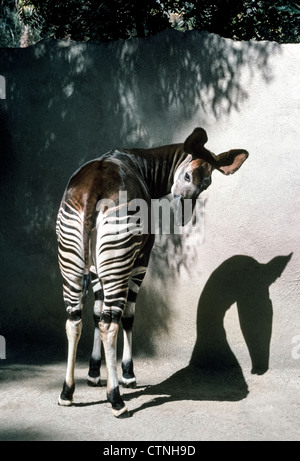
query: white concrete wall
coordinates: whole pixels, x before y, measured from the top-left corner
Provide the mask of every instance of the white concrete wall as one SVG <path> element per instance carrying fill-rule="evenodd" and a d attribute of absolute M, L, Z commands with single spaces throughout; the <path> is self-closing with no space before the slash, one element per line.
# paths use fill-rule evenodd
<path fill-rule="evenodd" d="M 300 200 L 299 196 L 300 138 L 299 126 L 300 104 L 300 87 L 298 73 L 300 66 L 300 54 L 299 45 L 277 45 L 269 43 L 258 43 L 252 60 L 251 53 L 242 65 L 236 69 L 238 76 L 236 83 L 242 94 L 236 108 L 216 116 L 208 100 L 204 112 L 202 100 L 197 111 L 185 128 L 188 132 L 198 125 L 205 126 L 209 139 L 207 146 L 216 153 L 232 148 L 241 147 L 248 149 L 251 157 L 234 176 L 226 177 L 215 171 L 212 185 L 206 194 L 205 217 L 205 239 L 197 250 L 197 255 L 189 268 L 191 273 L 187 274 L 182 271 L 179 278 L 177 294 L 172 305 L 172 317 L 174 314 L 174 341 L 180 350 L 178 338 L 182 336 L 184 347 L 190 347 L 195 339 L 193 335 L 193 310 L 197 305 L 200 293 L 213 271 L 228 259 L 236 255 L 248 255 L 264 265 L 277 256 L 293 254 L 280 278 L 270 285 L 269 292 L 273 307 L 273 316 L 270 355 L 270 366 L 281 368 L 292 367 L 298 368 L 300 364 L 292 353 L 300 328 L 299 299 L 299 250 Z M 227 313 L 225 319 L 225 328 L 230 346 L 242 366 L 251 369 L 251 364 L 239 323 L 235 304 Z M 235 50 L 247 50 L 249 44 L 224 40 L 229 60 Z M 253 304 L 258 303 L 260 295 L 257 290 L 253 295 Z M 219 113 L 228 103 L 225 97 L 218 108 Z M 255 315 L 256 322 L 264 324 L 258 311 Z M 185 135 L 181 132 L 172 138 L 177 141 Z M 253 334 L 262 335 L 253 324 Z M 281 272 L 280 268 L 284 261 L 273 264 Z M 265 52 L 267 56 L 265 63 L 259 62 Z M 245 273 L 251 279 L 251 269 Z M 262 302 L 261 309 L 266 308 L 266 303 Z M 174 290 L 169 296 L 174 298 Z M 251 301 L 247 307 L 251 310 Z"/>
<path fill-rule="evenodd" d="M 114 147 L 148 146 L 183 141 L 197 125 L 205 127 L 209 138 L 207 147 L 216 153 L 239 147 L 247 149 L 251 156 L 234 176 L 226 177 L 215 171 L 212 185 L 205 195 L 204 239 L 187 249 L 185 239 L 179 240 L 174 258 L 173 240 L 155 248 L 151 265 L 139 302 L 135 331 L 136 351 L 149 356 L 155 354 L 188 364 L 197 340 L 204 352 L 208 337 L 214 341 L 211 353 L 223 360 L 220 350 L 227 347 L 219 330 L 223 318 L 230 348 L 242 368 L 251 369 L 251 363 L 239 323 L 235 304 L 227 311 L 234 296 L 242 297 L 244 309 L 252 312 L 250 320 L 244 315 L 245 328 L 253 349 L 256 336 L 265 350 L 271 324 L 268 297 L 268 278 L 262 266 L 278 256 L 293 254 L 279 278 L 270 287 L 269 292 L 273 307 L 270 366 L 278 368 L 300 367 L 300 360 L 292 359 L 293 337 L 300 334 L 300 292 L 299 283 L 300 251 L 299 230 L 300 143 L 299 124 L 300 102 L 299 70 L 300 66 L 300 45 L 279 45 L 274 43 L 236 42 L 205 33 L 193 32 L 183 34 L 172 31 L 150 38 L 100 45 L 47 41 L 28 49 L 16 50 L 0 50 L 0 71 L 6 79 L 6 99 L 0 101 L 2 164 L 2 204 L 3 225 L 1 233 L 3 251 L 2 279 L 4 283 L 2 327 L 0 333 L 7 338 L 7 355 L 17 347 L 21 330 L 26 341 L 44 344 L 47 334 L 50 343 L 64 344 L 64 309 L 61 297 L 60 277 L 57 270 L 54 225 L 56 211 L 67 179 L 80 164 Z M 214 271 L 230 259 L 213 280 L 213 290 L 199 303 L 200 295 Z M 222 305 L 222 296 L 212 296 L 214 290 L 227 292 L 230 284 L 229 305 Z M 205 326 L 210 314 L 198 314 L 207 309 L 216 314 L 216 325 Z M 238 255 L 254 258 L 245 267 L 243 258 L 229 259 Z M 282 260 L 275 260 L 274 267 L 279 270 Z M 87 350 L 91 338 L 82 339 Z M 203 323 L 197 326 L 197 316 Z"/>

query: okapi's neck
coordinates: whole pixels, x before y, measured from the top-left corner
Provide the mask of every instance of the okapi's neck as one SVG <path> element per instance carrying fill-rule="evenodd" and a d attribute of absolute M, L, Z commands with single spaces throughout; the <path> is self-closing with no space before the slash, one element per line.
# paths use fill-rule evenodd
<path fill-rule="evenodd" d="M 149 189 L 152 198 L 160 198 L 170 193 L 173 182 L 175 172 L 178 167 L 187 156 L 183 148 L 183 144 L 175 144 L 147 149 L 126 149 L 122 151 L 130 156 L 140 171 Z"/>

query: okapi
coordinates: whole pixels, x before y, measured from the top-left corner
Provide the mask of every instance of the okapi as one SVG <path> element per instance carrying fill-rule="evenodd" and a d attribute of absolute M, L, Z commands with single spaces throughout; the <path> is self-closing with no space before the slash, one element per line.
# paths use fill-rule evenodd
<path fill-rule="evenodd" d="M 113 415 L 117 417 L 127 417 L 129 413 L 119 391 L 116 354 L 116 345 L 120 319 L 124 330 L 124 345 L 122 361 L 122 381 L 125 386 L 134 387 L 136 382 L 133 368 L 132 353 L 132 330 L 137 296 L 146 272 L 155 237 L 150 231 L 136 232 L 128 204 L 137 199 L 142 200 L 148 204 L 150 209 L 151 200 L 161 198 L 171 193 L 175 200 L 178 215 L 187 198 L 194 204 L 197 198 L 211 183 L 212 171 L 217 170 L 226 175 L 234 174 L 248 157 L 248 152 L 243 149 L 232 150 L 216 155 L 204 147 L 208 139 L 204 128 L 196 128 L 184 143 L 148 149 L 116 149 L 83 165 L 70 179 L 61 202 L 57 220 L 57 233 L 59 252 L 59 264 L 63 280 L 63 295 L 68 317 L 66 323 L 66 330 L 68 341 L 68 356 L 66 376 L 59 400 L 60 405 L 68 406 L 72 404 L 75 386 L 74 373 L 77 347 L 82 331 L 81 311 L 86 297 L 88 284 L 91 279 L 95 299 L 94 310 L 95 330 L 93 351 L 91 355 L 88 382 L 93 385 L 98 385 L 100 381 L 101 343 L 103 343 L 107 370 L 107 397 L 112 406 Z M 126 192 L 127 201 L 125 209 L 119 198 L 121 191 Z M 186 224 L 186 219 L 182 218 L 180 224 Z M 116 206 L 107 206 L 111 202 Z M 151 221 L 151 212 L 147 218 Z"/>

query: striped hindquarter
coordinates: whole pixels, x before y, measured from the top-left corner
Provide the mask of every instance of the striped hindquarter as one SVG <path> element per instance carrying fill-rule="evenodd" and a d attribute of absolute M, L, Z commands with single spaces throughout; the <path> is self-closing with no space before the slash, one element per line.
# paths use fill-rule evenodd
<path fill-rule="evenodd" d="M 59 209 L 56 226 L 56 231 L 58 243 L 58 258 L 60 270 L 63 278 L 63 297 L 66 308 L 69 313 L 81 310 L 82 288 L 82 280 L 84 272 L 84 260 L 83 237 L 83 225 L 84 215 L 82 209 L 75 201 L 69 200 L 68 202 L 63 201 Z"/>
<path fill-rule="evenodd" d="M 144 237 L 137 229 L 131 215 L 122 215 L 118 206 L 112 210 L 109 209 L 104 212 L 99 212 L 96 221 L 96 225 L 91 234 L 91 260 L 98 278 L 101 282 L 104 294 L 104 301 L 103 314 L 109 314 L 113 317 L 120 318 L 124 311 L 128 295 L 129 287 L 129 281 L 137 258 L 140 252 L 143 243 Z"/>
<path fill-rule="evenodd" d="M 137 229 L 136 224 L 132 219 L 132 215 L 117 216 L 118 207 L 112 210 L 108 209 L 105 213 L 99 212 L 96 220 L 96 224 L 91 234 L 90 251 L 90 260 L 93 267 L 93 272 L 98 278 L 104 291 L 105 311 L 111 311 L 122 315 L 127 299 L 129 286 L 128 285 L 131 274 L 143 242 L 143 236 L 140 229 Z M 59 210 L 56 227 L 58 246 L 59 267 L 63 278 L 63 287 L 64 301 L 68 312 L 73 312 L 81 309 L 82 281 L 84 270 L 83 227 L 84 213 L 74 201 L 63 202 Z M 139 276 L 136 272 L 135 276 L 137 284 Z"/>

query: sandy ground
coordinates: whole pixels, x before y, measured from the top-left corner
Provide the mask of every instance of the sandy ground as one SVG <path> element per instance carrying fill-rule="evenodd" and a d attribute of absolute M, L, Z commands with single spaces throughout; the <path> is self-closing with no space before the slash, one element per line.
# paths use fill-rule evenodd
<path fill-rule="evenodd" d="M 120 420 L 113 417 L 106 396 L 105 387 L 91 388 L 86 385 L 87 366 L 79 362 L 76 369 L 76 387 L 74 405 L 68 408 L 58 406 L 57 401 L 65 371 L 65 363 L 45 365 L 22 365 L 10 364 L 2 360 L 0 366 L 0 440 L 23 441 L 193 441 L 300 440 L 300 413 L 299 372 L 294 370 L 283 372 L 272 370 L 261 376 L 235 373 L 203 375 L 185 366 L 156 360 L 139 359 L 135 363 L 135 370 L 139 381 L 136 389 L 126 389 L 122 391 L 131 413 L 131 418 Z"/>

